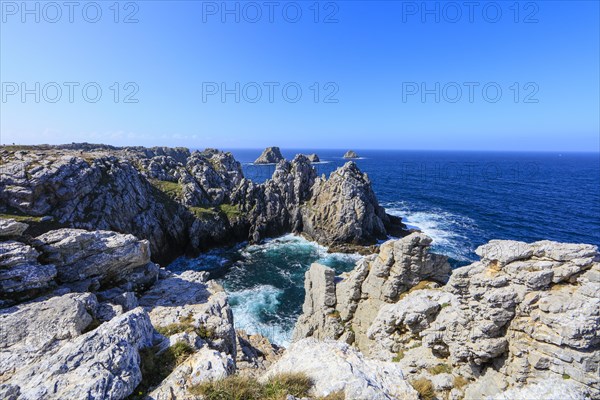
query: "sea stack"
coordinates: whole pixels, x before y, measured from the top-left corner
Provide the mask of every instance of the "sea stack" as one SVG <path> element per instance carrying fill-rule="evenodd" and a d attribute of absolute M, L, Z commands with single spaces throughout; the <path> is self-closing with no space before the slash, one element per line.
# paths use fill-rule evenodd
<path fill-rule="evenodd" d="M 343 157 L 346 159 L 354 159 L 358 158 L 358 156 L 356 152 L 352 150 L 348 150 L 344 155 Z"/>
<path fill-rule="evenodd" d="M 320 159 L 316 153 L 314 153 L 306 156 L 311 163 L 316 163 L 320 162 Z"/>
<path fill-rule="evenodd" d="M 254 162 L 256 164 L 270 164 L 277 163 L 282 160 L 285 160 L 281 153 L 279 147 L 267 147 L 263 152 Z"/>

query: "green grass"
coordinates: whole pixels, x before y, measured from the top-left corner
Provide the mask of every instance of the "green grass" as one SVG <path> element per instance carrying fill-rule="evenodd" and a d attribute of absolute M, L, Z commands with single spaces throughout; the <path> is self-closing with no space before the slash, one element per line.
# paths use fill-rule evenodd
<path fill-rule="evenodd" d="M 192 314 L 188 314 L 188 316 L 180 318 L 179 322 L 156 328 L 157 331 L 164 336 L 168 337 L 178 333 L 186 332 L 189 333 L 195 332 L 200 338 L 207 340 L 211 340 L 215 338 L 215 333 L 213 329 L 208 328 L 203 325 L 196 326 L 192 323 L 194 322 Z"/>
<path fill-rule="evenodd" d="M 452 369 L 451 365 L 445 364 L 438 364 L 434 366 L 427 369 L 430 374 L 434 375 L 438 375 L 444 373 L 451 373 Z"/>
<path fill-rule="evenodd" d="M 150 182 L 152 185 L 173 199 L 178 199 L 182 197 L 182 186 L 177 182 L 164 181 L 153 179 L 151 179 Z"/>
<path fill-rule="evenodd" d="M 0 214 L 0 219 L 13 219 L 19 222 L 27 223 L 28 222 L 33 222 L 40 223 L 42 217 L 31 216 L 23 214 Z"/>
<path fill-rule="evenodd" d="M 563 373 L 562 376 L 563 379 L 566 380 L 571 379 L 571 376 L 569 374 Z"/>
<path fill-rule="evenodd" d="M 240 210 L 238 205 L 224 204 L 220 204 L 219 207 L 220 211 L 226 215 L 229 220 L 239 217 L 241 214 L 241 210 Z"/>
<path fill-rule="evenodd" d="M 201 396 L 205 400 L 285 400 L 287 395 L 292 395 L 296 397 L 306 397 L 313 385 L 312 379 L 303 374 L 295 373 L 293 374 L 280 374 L 272 377 L 266 383 L 262 384 L 253 378 L 233 375 L 221 380 L 210 382 L 206 382 L 190 387 L 189 392 L 193 395 Z M 343 399 L 343 397 L 331 397 L 327 400 L 334 400 Z"/>
<path fill-rule="evenodd" d="M 445 302 L 447 303 L 442 303 L 441 306 L 442 309 L 447 307 L 450 306 L 450 303 L 449 303 Z"/>
<path fill-rule="evenodd" d="M 172 346 L 157 354 L 154 348 L 147 348 L 140 350 L 140 356 L 141 360 L 140 367 L 142 374 L 142 381 L 129 398 L 134 399 L 142 398 L 154 387 L 164 380 L 174 369 L 188 358 L 188 357 L 196 351 L 188 344 L 184 342 L 177 342 Z"/>
<path fill-rule="evenodd" d="M 214 216 L 218 214 L 217 213 L 214 208 L 210 207 L 188 207 L 188 209 L 197 217 L 195 218 L 202 219 L 209 218 Z"/>
<path fill-rule="evenodd" d="M 398 350 L 398 351 L 394 357 L 392 359 L 393 362 L 398 362 L 404 358 L 404 350 Z"/>

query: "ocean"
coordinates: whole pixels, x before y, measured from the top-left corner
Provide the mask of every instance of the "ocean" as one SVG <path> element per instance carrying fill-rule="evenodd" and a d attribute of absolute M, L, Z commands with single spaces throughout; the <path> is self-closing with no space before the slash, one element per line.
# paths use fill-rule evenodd
<path fill-rule="evenodd" d="M 455 268 L 478 259 L 473 250 L 492 239 L 509 239 L 529 242 L 546 239 L 555 241 L 600 244 L 600 153 L 529 153 L 356 150 L 360 158 L 354 161 L 370 178 L 379 201 L 390 214 L 401 216 L 407 225 L 421 230 L 433 239 L 433 251 L 447 255 Z M 330 254 L 321 245 L 290 235 L 274 238 L 259 245 L 240 244 L 231 248 L 215 249 L 194 259 L 180 258 L 168 267 L 175 271 L 189 269 L 206 270 L 223 285 L 229 295 L 237 328 L 253 333 L 262 333 L 275 343 L 285 346 L 289 343 L 294 323 L 300 314 L 304 297 L 304 274 L 311 263 L 317 261 L 335 268 L 338 273 L 351 270 L 360 255 Z M 317 153 L 322 161 L 314 166 L 318 173 L 327 175 L 347 161 L 342 158 L 345 150 L 282 150 L 283 155 L 290 160 L 297 153 Z M 252 161 L 263 151 L 258 150 L 230 150 L 243 165 L 245 176 L 258 182 L 268 179 L 274 170 L 274 165 L 253 165 Z"/>

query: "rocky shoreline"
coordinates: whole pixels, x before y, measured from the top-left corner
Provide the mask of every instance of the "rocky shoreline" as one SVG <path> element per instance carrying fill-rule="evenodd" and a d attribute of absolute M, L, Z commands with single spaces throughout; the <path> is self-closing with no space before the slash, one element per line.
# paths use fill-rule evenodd
<path fill-rule="evenodd" d="M 379 205 L 368 178 L 351 161 L 326 178 L 318 177 L 306 156 L 279 162 L 271 179 L 259 185 L 244 178 L 240 164 L 230 154 L 211 149 L 200 152 L 178 149 L 75 144 L 60 146 L 2 147 L 0 153 L 0 397 L 7 399 L 206 399 L 212 385 L 235 378 L 259 388 L 289 376 L 305 376 L 311 383 L 303 393 L 283 384 L 283 400 L 309 396 L 313 399 L 579 399 L 600 398 L 600 256 L 596 246 L 543 241 L 530 244 L 495 240 L 476 250 L 482 260 L 452 271 L 445 257 L 428 252 L 432 240 L 419 232 L 408 232 L 398 218 L 387 215 Z M 192 254 L 214 246 L 247 240 L 252 242 L 289 232 L 300 234 L 327 246 L 368 253 L 352 271 L 337 278 L 331 269 L 315 263 L 305 275 L 306 300 L 289 349 L 278 348 L 260 336 L 237 331 L 224 289 L 202 272 L 172 273 L 158 266 L 182 254 Z M 372 246 L 389 235 L 401 238 Z"/>

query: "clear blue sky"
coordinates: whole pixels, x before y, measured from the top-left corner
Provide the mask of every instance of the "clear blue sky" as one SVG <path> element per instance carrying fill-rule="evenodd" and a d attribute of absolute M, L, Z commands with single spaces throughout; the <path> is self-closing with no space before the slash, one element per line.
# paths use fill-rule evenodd
<path fill-rule="evenodd" d="M 36 15 L 24 13 L 21 2 L 2 1 L 1 37 L 1 143 L 28 143 L 101 142 L 119 145 L 162 145 L 195 147 L 256 148 L 273 145 L 291 148 L 332 148 L 599 151 L 600 4 L 596 1 L 556 1 L 518 2 L 518 15 L 512 2 L 481 2 L 472 12 L 459 0 L 461 16 L 446 2 L 428 2 L 428 9 L 439 8 L 439 23 L 435 14 L 423 14 L 420 2 L 368 2 L 356 1 L 320 2 L 316 24 L 313 2 L 281 2 L 273 9 L 272 22 L 268 2 L 227 2 L 229 8 L 239 7 L 239 24 L 235 14 L 223 14 L 223 2 L 179 1 L 155 1 L 121 2 L 116 24 L 114 1 L 99 1 L 102 16 L 94 24 L 96 9 L 83 1 L 74 9 L 71 23 L 68 7 L 61 6 L 61 17 L 45 2 L 27 2 L 31 10 L 38 4 L 40 23 L 35 22 Z M 93 81 L 103 90 L 101 99 L 92 104 L 96 89 L 88 87 L 88 101 L 82 95 L 82 86 Z M 232 89 L 240 82 L 240 102 L 231 93 L 221 100 L 219 84 Z M 40 103 L 35 103 L 35 93 L 22 96 L 22 83 L 35 92 L 35 82 L 39 82 Z M 439 82 L 439 103 L 434 92 L 421 98 L 422 83 L 434 91 Z M 75 82 L 72 104 L 64 82 Z M 123 101 L 137 87 L 136 104 Z M 269 102 L 268 82 L 275 82 L 273 102 Z M 292 104 L 296 86 L 303 90 L 300 100 Z M 336 90 L 336 103 L 325 102 L 326 96 Z M 476 82 L 471 103 L 467 82 Z M 256 85 L 262 87 L 262 97 L 255 103 Z M 119 83 L 118 103 L 114 103 L 115 82 Z M 256 16 L 256 4 L 262 10 L 257 22 L 251 22 Z M 123 23 L 131 13 L 138 23 Z M 503 96 L 493 103 L 497 86 Z M 321 90 L 315 103 L 315 81 Z M 286 101 L 282 89 L 288 82 L 288 97 Z M 293 24 L 298 7 L 303 15 Z M 63 92 L 57 103 L 56 84 Z M 481 90 L 488 83 L 488 93 L 487 100 Z"/>

